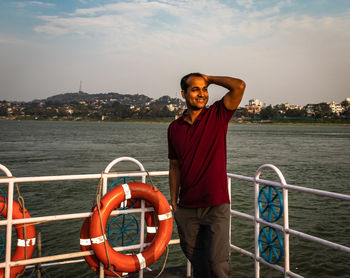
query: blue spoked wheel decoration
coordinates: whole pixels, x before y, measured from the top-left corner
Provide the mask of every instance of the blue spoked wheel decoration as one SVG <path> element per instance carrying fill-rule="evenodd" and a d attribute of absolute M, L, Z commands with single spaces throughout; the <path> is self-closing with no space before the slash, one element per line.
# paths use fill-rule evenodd
<path fill-rule="evenodd" d="M 5 248 L 5 242 L 3 237 L 0 233 L 0 257 L 3 253 Z"/>
<path fill-rule="evenodd" d="M 0 196 L 4 197 L 0 199 L 0 203 L 6 203 L 6 196 L 3 190 L 1 188 L 0 191 Z M 5 204 L 2 205 L 2 210 L 0 211 L 0 215 L 1 215 L 5 208 Z"/>
<path fill-rule="evenodd" d="M 131 182 L 135 182 L 135 179 L 134 179 L 130 177 L 121 177 L 117 179 L 110 185 L 110 186 L 108 190 L 109 191 L 115 187 L 120 185 L 123 184 L 127 183 L 128 181 Z"/>
<path fill-rule="evenodd" d="M 268 262 L 272 264 L 274 264 L 278 263 L 283 256 L 283 251 L 284 253 L 283 246 L 283 241 L 278 231 L 274 228 L 265 226 L 260 230 L 258 242 L 259 244 L 259 249 L 262 257 Z"/>
<path fill-rule="evenodd" d="M 139 233 L 139 227 L 138 222 L 135 217 L 131 214 L 120 214 L 112 219 L 108 226 L 107 231 L 107 237 L 109 241 L 112 246 L 128 246 L 132 244 L 138 237 Z"/>
<path fill-rule="evenodd" d="M 127 183 L 128 181 L 131 182 L 135 182 L 135 179 L 128 177 L 121 177 L 117 179 L 110 185 L 110 186 L 108 190 L 109 191 L 115 187 L 116 187 L 123 184 Z M 123 210 L 133 208 L 136 204 L 139 201 L 136 199 L 129 199 L 128 201 L 122 202 L 120 208 L 117 208 Z"/>
<path fill-rule="evenodd" d="M 260 189 L 258 199 L 259 211 L 264 219 L 269 222 L 274 222 L 278 220 L 281 216 L 283 213 L 283 198 L 279 191 L 276 187 L 270 186 L 265 186 Z"/>

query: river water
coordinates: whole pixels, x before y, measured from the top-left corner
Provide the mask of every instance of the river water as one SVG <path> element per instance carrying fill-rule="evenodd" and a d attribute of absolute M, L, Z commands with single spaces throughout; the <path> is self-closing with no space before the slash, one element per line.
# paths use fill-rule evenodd
<path fill-rule="evenodd" d="M 85 174 L 100 173 L 113 159 L 124 156 L 130 156 L 140 161 L 148 171 L 168 170 L 166 133 L 168 124 L 162 123 L 63 122 L 17 121 L 0 121 L 0 163 L 6 166 L 14 176 L 35 176 Z M 268 163 L 273 164 L 281 170 L 289 184 L 331 191 L 350 195 L 350 126 L 242 125 L 229 125 L 227 146 L 228 172 L 252 177 L 260 165 Z M 350 203 L 290 191 L 289 198 L 290 228 L 345 245 L 350 246 Z M 88 181 L 27 183 L 19 185 L 27 208 L 32 216 L 38 216 L 91 211 L 98 181 Z M 290 248 L 291 270 L 306 277 L 350 277 L 350 255 L 291 236 Z M 36 225 L 42 234 L 43 256 L 79 251 L 79 236 L 82 219 L 66 221 L 58 221 Z M 232 208 L 253 215 L 253 187 L 251 183 L 240 181 L 232 181 Z M 232 243 L 249 251 L 254 252 L 254 229 L 251 221 L 234 218 L 232 222 Z M 58 267 L 53 266 L 44 268 L 43 277 L 96 277 L 85 262 Z M 233 277 L 254 277 L 254 265 L 251 259 L 232 251 L 232 261 Z M 178 246 L 171 246 L 167 265 L 172 266 L 184 264 L 185 260 Z M 168 181 L 164 178 L 152 178 L 158 188 L 169 198 Z M 283 277 L 283 275 L 262 265 L 261 277 Z M 278 181 L 277 177 L 270 171 L 262 173 L 262 178 Z M 25 271 L 25 277 L 30 277 L 32 270 Z M 126 164 L 121 168 L 128 169 L 133 165 Z M 1 189 L 6 192 L 8 187 L 0 185 Z M 151 268 L 157 269 L 161 262 Z M 172 238 L 177 238 L 176 231 Z M 283 258 L 279 264 L 283 266 Z"/>

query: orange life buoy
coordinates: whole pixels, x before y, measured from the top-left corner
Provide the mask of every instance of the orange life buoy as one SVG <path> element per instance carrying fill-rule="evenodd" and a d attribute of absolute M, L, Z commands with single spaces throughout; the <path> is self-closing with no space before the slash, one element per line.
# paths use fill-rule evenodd
<path fill-rule="evenodd" d="M 11 261 L 15 261 L 27 259 L 31 258 L 35 248 L 36 237 L 35 228 L 33 224 L 18 224 L 14 225 L 17 235 L 17 246 L 13 255 L 11 258 Z M 21 206 L 15 201 L 13 201 L 13 219 L 23 219 L 23 212 Z M 0 196 L 0 206 L 1 216 L 7 217 L 7 212 L 8 208 L 6 199 L 4 196 Z M 16 278 L 18 274 L 22 273 L 25 268 L 25 265 L 18 266 L 12 267 L 11 266 L 10 275 L 11 278 Z M 30 218 L 31 216 L 25 208 L 25 214 L 24 218 Z M 0 278 L 4 278 L 4 270 L 3 267 L 0 271 Z M 25 225 L 26 240 L 24 234 L 24 225 Z"/>
<path fill-rule="evenodd" d="M 92 250 L 91 246 L 91 242 L 89 233 L 90 219 L 88 216 L 83 223 L 80 233 L 80 247 L 81 251 L 88 251 Z M 90 268 L 96 272 L 99 272 L 100 267 L 100 263 L 96 256 L 95 255 L 91 255 L 89 256 L 84 256 L 85 261 L 89 264 Z M 107 276 L 116 276 L 114 273 L 105 268 L 103 273 Z M 119 277 L 120 276 L 124 276 L 128 274 L 129 273 L 124 273 L 118 272 Z"/>
<path fill-rule="evenodd" d="M 162 254 L 165 250 L 172 234 L 173 222 L 171 209 L 166 199 L 163 194 L 152 186 L 144 183 L 133 182 L 131 183 L 122 185 L 114 188 L 110 191 L 102 198 L 100 206 L 101 218 L 103 229 L 101 227 L 99 213 L 96 205 L 93 211 L 93 214 L 91 218 L 90 229 L 91 246 L 98 259 L 106 266 L 108 266 L 108 260 L 106 250 L 107 249 L 110 264 L 114 271 L 130 272 L 134 272 L 144 268 L 155 262 Z M 119 207 L 122 201 L 133 198 L 143 199 L 150 203 L 153 207 L 157 216 L 158 222 L 158 227 L 157 232 L 151 244 L 140 253 L 129 255 L 123 254 L 115 251 L 106 239 L 105 231 L 108 218 L 114 208 Z"/>
<path fill-rule="evenodd" d="M 145 243 L 150 243 L 154 238 L 156 234 L 157 230 L 157 223 L 154 212 L 145 212 L 145 219 L 147 227 L 146 228 L 146 234 Z M 87 217 L 83 223 L 80 233 L 80 247 L 81 251 L 88 251 L 92 250 L 89 230 L 90 222 L 90 217 Z M 98 273 L 100 268 L 100 263 L 98 259 L 95 255 L 91 255 L 87 256 L 84 256 L 85 261 L 86 261 L 92 270 Z M 121 207 L 124 208 L 141 208 L 140 200 L 136 199 L 131 199 L 126 202 L 122 202 Z M 103 273 L 107 276 L 116 276 L 114 273 L 105 268 Z M 125 272 L 117 272 L 119 276 L 125 276 L 129 274 Z M 146 202 L 145 207 L 149 207 L 153 206 L 150 203 Z"/>
<path fill-rule="evenodd" d="M 147 231 L 145 241 L 147 243 L 152 242 L 156 235 L 158 227 L 157 220 L 156 216 L 154 212 L 146 212 L 145 214 L 146 226 L 147 224 L 146 231 Z"/>

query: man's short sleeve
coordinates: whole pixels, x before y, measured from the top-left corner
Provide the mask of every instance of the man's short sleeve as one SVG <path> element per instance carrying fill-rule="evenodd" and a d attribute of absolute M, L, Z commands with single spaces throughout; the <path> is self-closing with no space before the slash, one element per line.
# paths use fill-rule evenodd
<path fill-rule="evenodd" d="M 222 119 L 225 122 L 229 122 L 231 118 L 235 112 L 237 110 L 229 110 L 225 107 L 223 97 L 222 99 L 214 103 L 213 105 L 215 105 L 217 109 L 217 115 L 218 119 Z"/>

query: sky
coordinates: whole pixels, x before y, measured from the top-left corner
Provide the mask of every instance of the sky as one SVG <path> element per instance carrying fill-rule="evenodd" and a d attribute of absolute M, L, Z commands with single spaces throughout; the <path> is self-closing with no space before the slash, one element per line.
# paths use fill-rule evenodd
<path fill-rule="evenodd" d="M 339 103 L 350 95 L 350 0 L 147 0 L 62 0 L 32 1 L 0 0 L 0 100 L 27 101 L 46 98 L 57 94 L 79 91 L 81 81 L 83 91 L 89 93 L 102 93 L 115 92 L 123 94 L 144 94 L 155 99 L 165 95 L 181 98 L 179 82 L 182 76 L 191 72 L 199 72 L 210 75 L 231 76 L 245 80 L 247 86 L 241 105 L 248 104 L 248 100 L 257 98 L 268 105 L 285 103 L 301 105 L 332 101 Z M 220 99 L 228 91 L 212 84 L 209 88 L 210 102 Z"/>

